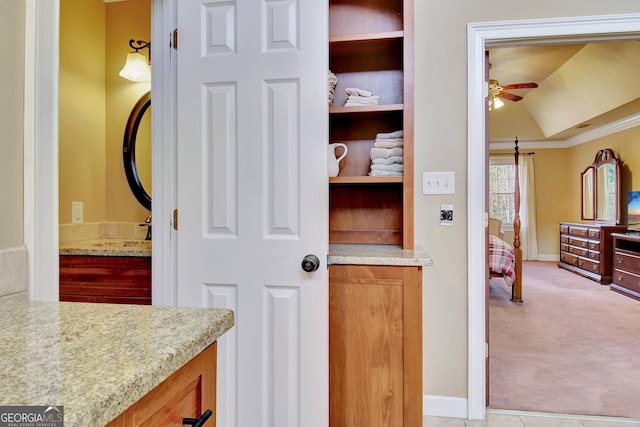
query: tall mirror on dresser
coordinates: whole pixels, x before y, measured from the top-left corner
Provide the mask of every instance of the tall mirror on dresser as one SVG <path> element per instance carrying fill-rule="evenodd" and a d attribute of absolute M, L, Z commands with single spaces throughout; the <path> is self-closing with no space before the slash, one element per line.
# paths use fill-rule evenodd
<path fill-rule="evenodd" d="M 617 155 L 612 149 L 606 148 L 598 151 L 592 164 L 587 166 L 580 175 L 581 181 L 581 222 L 560 222 L 560 260 L 558 266 L 606 285 L 610 284 L 612 277 L 612 240 L 611 233 L 626 231 L 626 226 L 620 225 L 620 162 Z"/>

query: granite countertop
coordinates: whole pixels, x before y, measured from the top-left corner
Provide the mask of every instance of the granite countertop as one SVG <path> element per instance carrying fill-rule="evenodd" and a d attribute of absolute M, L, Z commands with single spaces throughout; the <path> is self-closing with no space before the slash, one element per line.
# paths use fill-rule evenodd
<path fill-rule="evenodd" d="M 119 256 L 142 257 L 151 257 L 152 251 L 152 242 L 148 240 L 122 239 L 100 239 L 96 240 L 84 240 L 59 243 L 59 255 L 77 255 L 100 256 Z"/>
<path fill-rule="evenodd" d="M 401 266 L 428 266 L 432 265 L 432 260 L 419 246 L 412 250 L 404 250 L 400 246 L 394 245 L 339 244 L 330 244 L 329 248 L 328 265 L 378 265 Z"/>
<path fill-rule="evenodd" d="M 234 313 L 228 309 L 162 307 L 154 306 L 61 302 L 27 302 L 11 299 L 0 302 L 0 378 L 0 405 L 55 405 L 64 407 L 65 427 L 104 425 L 121 413 L 225 333 L 234 323 Z"/>

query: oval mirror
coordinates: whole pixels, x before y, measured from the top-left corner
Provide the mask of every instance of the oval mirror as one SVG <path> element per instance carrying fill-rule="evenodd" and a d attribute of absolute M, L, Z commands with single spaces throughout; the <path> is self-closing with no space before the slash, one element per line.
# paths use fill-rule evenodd
<path fill-rule="evenodd" d="M 123 146 L 123 158 L 126 177 L 129 185 L 135 197 L 146 209 L 151 210 L 151 197 L 149 192 L 145 188 L 143 182 L 147 183 L 147 187 L 150 192 L 151 172 L 151 140 L 150 123 L 149 114 L 145 119 L 145 113 L 150 110 L 151 102 L 150 91 L 141 96 L 141 97 L 134 106 L 129 116 L 125 130 Z"/>

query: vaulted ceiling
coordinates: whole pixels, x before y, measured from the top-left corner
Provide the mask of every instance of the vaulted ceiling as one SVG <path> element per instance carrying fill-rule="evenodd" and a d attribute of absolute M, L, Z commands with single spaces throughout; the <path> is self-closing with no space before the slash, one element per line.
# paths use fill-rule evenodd
<path fill-rule="evenodd" d="M 505 99 L 503 107 L 490 112 L 490 142 L 495 143 L 512 141 L 516 135 L 521 141 L 542 146 L 569 146 L 578 144 L 640 123 L 640 43 L 636 41 L 620 41 L 583 44 L 499 48 L 490 50 L 490 78 L 498 80 L 501 85 L 534 82 L 540 86 L 534 89 L 516 89 L 507 91 L 524 97 L 516 103 Z"/>

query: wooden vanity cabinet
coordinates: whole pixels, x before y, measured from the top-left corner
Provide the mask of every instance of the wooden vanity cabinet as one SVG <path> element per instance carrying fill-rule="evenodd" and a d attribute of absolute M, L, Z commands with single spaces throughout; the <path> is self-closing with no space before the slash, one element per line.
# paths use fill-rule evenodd
<path fill-rule="evenodd" d="M 636 234 L 630 234 L 612 233 L 614 252 L 613 261 L 613 275 L 611 283 L 611 290 L 617 292 L 640 301 L 640 235 Z"/>
<path fill-rule="evenodd" d="M 59 301 L 113 303 L 151 305 L 151 257 L 106 256 L 60 255 L 59 286 Z"/>
<path fill-rule="evenodd" d="M 422 426 L 422 421 L 422 267 L 351 265 L 330 265 L 329 270 L 329 338 L 330 354 L 329 359 L 330 427 L 375 426 L 381 427 Z"/>
<path fill-rule="evenodd" d="M 204 423 L 208 427 L 216 427 L 216 380 L 217 342 L 214 342 L 177 371 L 135 403 L 120 415 L 109 423 L 106 427 L 161 426 L 181 426 L 183 418 L 199 418 L 207 409 L 211 409 L 214 414 Z"/>
<path fill-rule="evenodd" d="M 609 286 L 612 276 L 613 239 L 611 233 L 626 231 L 626 226 L 594 223 L 582 223 L 560 222 L 560 260 L 557 266 Z"/>

